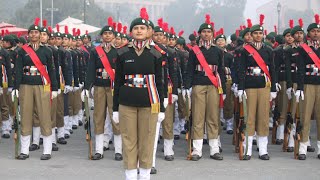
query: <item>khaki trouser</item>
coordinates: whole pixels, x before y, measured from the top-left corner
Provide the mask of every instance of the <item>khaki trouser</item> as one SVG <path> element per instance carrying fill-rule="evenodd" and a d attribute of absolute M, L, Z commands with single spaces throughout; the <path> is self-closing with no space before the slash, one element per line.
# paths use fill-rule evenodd
<path fill-rule="evenodd" d="M 168 104 L 167 108 L 166 106 L 165 114 L 165 118 L 162 122 L 163 136 L 164 139 L 172 139 L 174 138 L 173 129 L 174 115 L 174 111 L 175 107 L 174 104 Z"/>
<path fill-rule="evenodd" d="M 304 86 L 304 101 L 301 101 L 302 107 L 303 112 L 301 118 L 300 118 L 302 125 L 301 142 L 307 142 L 308 140 L 309 135 L 310 131 L 311 118 L 314 108 L 318 108 L 315 112 L 315 116 L 317 124 L 317 140 L 320 141 L 320 108 L 319 110 L 320 104 L 320 85 L 316 85 L 306 84 Z"/>
<path fill-rule="evenodd" d="M 114 135 L 120 135 L 120 129 L 119 124 L 115 124 L 113 120 L 112 121 L 113 107 L 113 102 L 112 89 L 109 87 L 104 87 L 94 86 L 94 125 L 95 133 L 96 135 L 104 133 L 104 129 L 107 109 L 108 107 L 108 110 L 110 118 L 112 125 Z"/>
<path fill-rule="evenodd" d="M 9 104 L 7 96 L 8 92 L 8 90 L 9 89 L 5 88 L 3 90 L 3 95 L 0 96 L 1 106 L 1 116 L 3 121 L 5 121 L 9 120 Z M 9 99 L 12 101 L 11 98 Z M 9 96 L 11 97 L 11 95 Z"/>
<path fill-rule="evenodd" d="M 220 98 L 217 88 L 212 85 L 197 85 L 192 87 L 192 93 L 191 97 L 192 101 L 192 121 L 193 119 L 192 128 L 192 139 L 195 140 L 203 139 L 204 129 L 204 124 L 206 124 L 207 135 L 208 139 L 217 139 L 220 126 L 220 110 L 219 106 Z"/>
<path fill-rule="evenodd" d="M 226 98 L 224 102 L 223 112 L 224 118 L 224 119 L 228 120 L 226 119 L 231 119 L 233 117 L 234 111 L 234 96 L 231 90 L 232 83 L 231 81 L 227 81 L 226 86 Z"/>
<path fill-rule="evenodd" d="M 291 106 L 291 111 L 292 117 L 296 117 L 295 116 L 297 110 L 297 106 L 299 105 L 300 117 L 302 117 L 303 111 L 302 104 L 301 102 L 299 103 L 296 102 L 296 98 L 294 94 L 294 93 L 292 93 Z M 297 90 L 297 84 L 295 83 L 294 82 L 293 87 L 294 92 Z"/>
<path fill-rule="evenodd" d="M 16 116 L 14 114 L 14 105 L 12 101 L 11 93 L 6 93 L 6 96 L 9 108 L 9 113 L 11 116 L 12 117 Z"/>
<path fill-rule="evenodd" d="M 260 88 L 256 89 L 246 89 L 245 91 L 247 95 L 247 122 L 248 136 L 253 136 L 256 129 L 258 137 L 259 136 L 268 136 L 269 134 L 269 121 L 270 101 L 270 88 Z"/>
<path fill-rule="evenodd" d="M 276 103 L 278 104 L 278 109 L 280 113 L 279 124 L 280 125 L 281 125 L 285 124 L 286 120 L 288 104 L 288 97 L 286 93 L 287 87 L 286 88 L 286 83 L 285 81 L 281 81 L 280 83 L 281 87 L 281 89 L 278 94 L 278 98 Z"/>
<path fill-rule="evenodd" d="M 78 101 L 81 100 L 80 95 L 81 94 L 80 90 L 78 90 L 74 92 L 69 92 L 68 95 L 68 106 L 69 116 L 73 116 L 77 115 L 82 107 L 82 104 Z"/>
<path fill-rule="evenodd" d="M 124 165 L 125 169 L 137 169 L 138 162 L 140 168 L 149 169 L 152 167 L 153 154 L 153 150 L 155 141 L 155 136 L 157 120 L 158 114 L 151 114 L 151 107 L 133 107 L 121 105 L 119 107 L 119 113 L 120 129 L 122 137 L 123 149 Z"/>
<path fill-rule="evenodd" d="M 179 93 L 178 95 L 178 99 L 177 104 L 178 102 L 178 108 L 179 118 L 181 119 L 186 118 L 187 113 L 187 109 L 186 104 L 184 101 L 182 94 L 183 93 Z"/>
<path fill-rule="evenodd" d="M 57 97 L 53 99 L 52 98 L 51 107 L 51 116 L 52 128 L 55 128 L 57 123 L 56 119 L 57 111 Z"/>
<path fill-rule="evenodd" d="M 48 136 L 51 135 L 52 131 L 51 116 L 50 96 L 50 92 L 44 92 L 44 86 L 42 85 L 20 85 L 19 93 L 19 97 L 21 116 L 21 134 L 24 136 L 31 135 L 32 133 L 33 119 L 34 112 L 34 108 L 37 108 L 37 113 L 39 117 L 41 130 L 41 134 L 44 136 Z"/>
<path fill-rule="evenodd" d="M 64 127 L 64 94 L 65 93 L 61 92 L 62 93 L 57 96 L 57 103 L 56 108 L 57 106 L 56 113 L 56 124 L 57 128 Z"/>

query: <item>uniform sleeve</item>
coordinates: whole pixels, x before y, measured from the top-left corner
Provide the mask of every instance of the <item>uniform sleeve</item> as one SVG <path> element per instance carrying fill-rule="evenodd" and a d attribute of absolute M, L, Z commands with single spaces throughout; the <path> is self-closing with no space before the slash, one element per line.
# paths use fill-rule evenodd
<path fill-rule="evenodd" d="M 280 65 L 281 67 L 280 55 L 281 57 L 280 49 L 275 49 L 277 50 L 273 51 L 273 55 L 274 59 L 273 58 L 275 69 L 275 73 L 276 83 L 280 82 L 279 81 Z"/>
<path fill-rule="evenodd" d="M 184 88 L 185 87 L 187 89 L 191 88 L 192 84 L 193 77 L 195 68 L 195 65 L 196 57 L 193 51 L 190 51 L 189 56 L 189 58 L 187 66 L 187 70 L 185 76 Z"/>
<path fill-rule="evenodd" d="M 220 54 L 219 58 L 218 71 L 220 78 L 221 83 L 223 91 L 223 94 L 226 94 L 226 77 L 225 73 L 224 58 L 224 53 L 223 51 L 219 49 Z"/>
<path fill-rule="evenodd" d="M 123 71 L 123 64 L 121 60 L 119 54 L 116 61 L 115 77 L 114 86 L 113 104 L 113 112 L 117 112 L 119 109 L 119 95 L 120 87 L 124 85 L 125 79 Z M 91 66 L 90 64 L 92 60 L 93 59 L 91 59 L 88 64 L 87 78 L 89 78 L 88 73 L 90 73 L 89 70 Z M 90 57 L 92 58 L 92 52 L 94 51 L 91 51 L 91 53 Z"/>
<path fill-rule="evenodd" d="M 8 87 L 13 87 L 12 71 L 11 66 L 10 56 L 8 52 L 4 51 L 4 60 L 7 77 L 8 83 Z M 2 75 L 2 72 L 1 73 Z"/>
<path fill-rule="evenodd" d="M 275 70 L 275 66 L 274 62 L 273 53 L 271 49 L 270 48 L 269 55 L 270 68 L 269 70 L 271 78 L 271 92 L 276 92 L 276 88 L 275 84 L 276 84 L 278 78 L 277 78 Z"/>
<path fill-rule="evenodd" d="M 245 80 L 246 72 L 245 74 L 246 68 L 246 57 L 245 57 L 246 55 L 243 50 L 241 51 L 240 51 L 238 60 L 240 61 L 238 63 L 239 67 L 239 72 L 238 70 L 239 77 L 238 75 L 239 79 L 239 83 L 238 88 L 240 90 L 245 90 Z"/>
<path fill-rule="evenodd" d="M 305 61 L 306 57 L 304 56 L 306 55 L 303 49 L 299 47 L 298 49 L 299 55 L 297 55 L 297 68 L 298 66 L 297 75 L 297 90 L 302 90 L 303 92 L 304 88 L 304 77 L 306 72 L 305 69 L 306 66 Z"/>
<path fill-rule="evenodd" d="M 47 66 L 49 77 L 50 75 L 51 85 L 52 91 L 58 91 L 58 86 L 56 78 L 56 71 L 54 63 L 53 56 L 51 49 L 48 48 L 47 55 L 46 53 L 47 59 Z"/>
<path fill-rule="evenodd" d="M 22 80 L 23 70 L 22 50 L 19 50 L 17 54 L 16 60 L 15 63 L 15 76 L 14 89 L 15 89 L 19 90 L 20 86 Z"/>
<path fill-rule="evenodd" d="M 67 53 L 64 51 L 59 50 L 60 52 L 59 61 L 62 69 L 62 73 L 65 81 L 65 85 L 71 85 L 71 79 L 69 65 L 70 67 L 69 61 L 70 61 L 69 59 L 71 58 L 68 59 Z"/>
<path fill-rule="evenodd" d="M 285 57 L 284 55 L 285 66 L 286 80 L 286 84 L 287 88 L 293 87 L 292 86 L 292 80 L 291 65 L 290 54 L 290 50 L 285 50 L 284 53 Z"/>
<path fill-rule="evenodd" d="M 163 89 L 164 85 L 163 87 L 162 70 L 162 59 L 161 57 L 155 60 L 155 80 L 159 96 L 160 100 L 160 112 L 165 112 L 165 109 L 163 104 L 164 98 Z"/>
<path fill-rule="evenodd" d="M 73 69 L 73 64 L 72 57 L 70 52 L 66 51 L 65 55 L 65 59 L 68 64 L 67 69 L 67 74 L 66 78 L 67 76 L 66 84 L 68 85 L 72 85 Z"/>
<path fill-rule="evenodd" d="M 78 70 L 79 58 L 77 52 L 74 52 L 72 60 L 73 60 L 73 75 L 74 85 L 75 87 L 79 87 L 79 68 Z"/>
<path fill-rule="evenodd" d="M 172 94 L 178 95 L 177 89 L 178 87 L 178 76 L 177 78 L 178 72 L 178 64 L 177 60 L 175 56 L 175 54 L 171 54 L 169 57 L 168 62 L 169 74 L 173 85 Z"/>
<path fill-rule="evenodd" d="M 88 62 L 86 74 L 86 77 L 84 89 L 89 90 L 92 85 L 93 85 L 95 78 L 95 71 L 96 73 L 95 64 L 95 57 L 96 59 L 95 51 L 93 48 L 90 52 L 90 60 Z"/>

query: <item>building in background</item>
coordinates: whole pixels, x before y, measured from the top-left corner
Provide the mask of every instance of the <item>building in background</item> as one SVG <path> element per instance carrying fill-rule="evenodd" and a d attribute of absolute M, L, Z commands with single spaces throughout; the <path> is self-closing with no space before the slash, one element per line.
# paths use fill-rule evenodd
<path fill-rule="evenodd" d="M 305 29 L 308 25 L 308 24 L 314 21 L 314 14 L 318 13 L 319 15 L 320 13 L 320 0 L 273 0 L 263 5 L 258 8 L 257 9 L 257 19 L 259 18 L 259 14 L 264 14 L 265 16 L 265 23 L 264 25 L 268 32 L 274 31 L 274 25 L 278 25 L 278 13 L 277 6 L 279 2 L 281 6 L 280 13 L 280 19 L 279 17 L 280 23 L 280 32 L 282 32 L 285 28 L 289 27 L 289 20 L 292 19 L 294 20 L 294 25 L 298 25 L 298 19 L 301 18 L 304 20 L 304 25 Z"/>

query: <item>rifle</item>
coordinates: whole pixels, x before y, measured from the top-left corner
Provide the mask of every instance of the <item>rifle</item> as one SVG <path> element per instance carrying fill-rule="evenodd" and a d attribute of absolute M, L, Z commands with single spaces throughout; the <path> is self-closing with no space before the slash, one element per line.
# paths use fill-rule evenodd
<path fill-rule="evenodd" d="M 92 136 L 91 131 L 90 114 L 88 100 L 88 96 L 85 96 L 85 112 L 86 116 L 85 125 L 84 127 L 86 131 L 86 140 L 88 143 L 88 157 L 91 161 L 92 159 Z"/>
<path fill-rule="evenodd" d="M 295 139 L 294 146 L 294 158 L 297 159 L 298 159 L 299 151 L 300 135 L 302 130 L 302 126 L 300 120 L 299 104 L 297 102 L 297 107 L 295 115 L 296 128 L 296 132 L 294 136 L 294 141 Z"/>
<path fill-rule="evenodd" d="M 186 138 L 188 146 L 188 151 L 187 160 L 191 160 L 192 158 L 192 141 L 191 137 L 192 121 L 192 116 L 190 110 L 190 103 L 191 105 L 189 98 L 187 94 L 186 95 L 186 106 L 187 110 L 186 117 L 187 122 L 186 123 L 186 128 L 185 128 L 187 132 L 186 133 Z"/>
<path fill-rule="evenodd" d="M 235 152 L 238 153 L 239 153 L 239 139 L 238 141 L 239 134 L 238 134 L 239 132 L 238 127 L 240 119 L 239 108 L 239 102 L 237 97 L 235 97 L 234 100 L 234 117 L 235 121 L 234 126 L 233 143 L 234 146 L 235 144 Z"/>
<path fill-rule="evenodd" d="M 20 116 L 18 104 L 18 99 L 16 95 L 14 97 L 14 115 L 15 113 L 13 128 L 15 130 L 14 134 L 15 148 L 15 158 L 17 159 L 19 155 L 20 145 L 21 132 L 20 121 Z"/>
<path fill-rule="evenodd" d="M 279 124 L 280 113 L 278 109 L 278 105 L 275 105 L 275 107 L 273 111 L 273 120 L 272 135 L 272 144 L 276 144 L 276 140 L 277 128 Z"/>
<path fill-rule="evenodd" d="M 292 128 L 293 120 L 291 113 L 291 101 L 289 101 L 288 104 L 287 112 L 287 116 L 284 132 L 284 140 L 282 149 L 284 153 L 285 151 L 286 153 L 288 146 L 289 136 Z"/>

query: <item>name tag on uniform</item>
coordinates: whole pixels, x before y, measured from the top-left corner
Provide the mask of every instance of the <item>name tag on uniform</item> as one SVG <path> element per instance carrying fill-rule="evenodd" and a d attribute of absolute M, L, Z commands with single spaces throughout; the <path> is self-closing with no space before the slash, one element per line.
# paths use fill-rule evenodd
<path fill-rule="evenodd" d="M 300 54 L 298 52 L 293 54 L 292 55 L 292 56 L 296 56 Z"/>
<path fill-rule="evenodd" d="M 134 59 L 129 59 L 131 60 L 125 60 L 125 63 L 134 63 Z"/>

